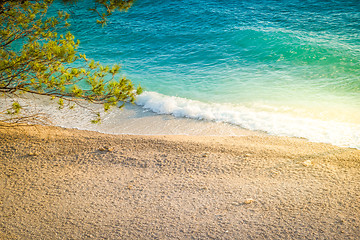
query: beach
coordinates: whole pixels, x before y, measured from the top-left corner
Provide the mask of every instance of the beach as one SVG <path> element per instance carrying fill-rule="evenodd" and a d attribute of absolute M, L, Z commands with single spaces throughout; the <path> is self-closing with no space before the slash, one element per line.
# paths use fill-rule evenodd
<path fill-rule="evenodd" d="M 358 239 L 360 235 L 360 150 L 339 147 L 321 143 L 311 143 L 304 139 L 254 134 L 239 136 L 184 136 L 178 135 L 156 136 L 134 135 L 110 135 L 94 132 L 46 126 L 28 126 L 10 127 L 5 125 L 0 128 L 0 208 L 0 239 L 7 239 Z"/>
<path fill-rule="evenodd" d="M 34 5 L 21 1 L 0 3 L 2 14 L 0 76 L 0 239 L 360 239 L 360 43 L 359 39 L 360 1 L 220 1 L 215 0 L 185 1 L 157 1 L 144 0 L 135 2 L 128 11 L 117 11 L 114 6 L 123 1 L 73 1 L 69 6 L 62 1 L 45 1 L 43 13 L 41 0 Z M 67 11 L 71 16 L 62 18 L 59 11 Z M 130 82 L 138 89 L 135 100 Z M 8 125 L 17 121 L 33 125 Z"/>

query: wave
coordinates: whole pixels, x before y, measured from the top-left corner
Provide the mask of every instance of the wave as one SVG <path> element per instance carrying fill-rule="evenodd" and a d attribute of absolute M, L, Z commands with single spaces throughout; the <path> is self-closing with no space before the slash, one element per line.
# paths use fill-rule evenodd
<path fill-rule="evenodd" d="M 289 114 L 266 111 L 260 111 L 244 106 L 238 106 L 230 104 L 224 104 L 208 103 L 172 96 L 168 96 L 153 92 L 145 92 L 137 98 L 136 104 L 154 112 L 158 114 L 169 114 L 178 117 L 229 123 L 236 125 L 249 130 L 264 131 L 272 135 L 305 138 L 312 142 L 319 142 L 328 143 L 339 146 L 344 147 L 360 148 L 360 125 L 358 124 L 330 121 L 293 116 Z"/>

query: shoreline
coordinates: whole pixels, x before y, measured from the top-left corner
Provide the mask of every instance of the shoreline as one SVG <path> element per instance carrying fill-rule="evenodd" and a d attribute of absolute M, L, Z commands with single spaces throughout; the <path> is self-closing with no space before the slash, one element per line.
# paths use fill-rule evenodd
<path fill-rule="evenodd" d="M 88 108 L 101 112 L 102 106 L 84 103 L 84 107 L 77 107 L 73 110 L 64 108 L 66 109 L 59 110 L 57 104 L 47 98 L 36 96 L 28 96 L 25 98 L 19 99 L 22 105 L 27 106 L 23 111 L 28 111 L 27 114 L 42 113 L 46 113 L 46 118 L 51 119 L 51 125 L 82 130 L 88 130 L 108 134 L 153 135 L 165 135 L 230 136 L 257 135 L 285 136 L 302 138 L 307 139 L 312 142 L 329 143 L 337 146 L 360 149 L 360 141 L 359 137 L 360 125 L 349 125 L 345 123 L 331 122 L 322 122 L 319 120 L 310 119 L 292 118 L 288 116 L 274 115 L 274 119 L 267 119 L 269 112 L 262 116 L 262 112 L 257 113 L 258 116 L 233 112 L 229 112 L 225 109 L 219 112 L 215 119 L 205 117 L 206 113 L 209 109 L 203 112 L 204 116 L 182 115 L 178 115 L 174 112 L 165 113 L 159 110 L 165 108 L 166 102 L 153 102 L 154 106 L 158 106 L 158 109 L 149 109 L 145 106 L 126 104 L 124 109 L 113 109 L 107 113 L 102 115 L 102 124 L 91 124 L 94 114 Z M 6 101 L 0 103 L 0 109 L 5 107 Z M 229 117 L 234 117 L 234 122 L 225 120 Z M 190 107 L 189 105 L 183 109 L 178 105 L 180 112 Z M 173 108 L 177 104 L 169 103 Z M 252 122 L 256 125 L 248 125 L 248 122 Z M 235 119 L 240 118 L 238 123 Z M 273 125 L 276 129 L 271 129 Z M 255 117 L 258 120 L 251 119 Z"/>
<path fill-rule="evenodd" d="M 309 142 L 303 139 L 262 135 L 232 136 L 228 137 L 210 136 L 169 136 L 111 135 L 94 132 L 47 126 L 30 126 L 11 128 L 0 128 L 1 186 L 0 238 L 5 239 L 97 239 L 101 238 L 174 239 L 205 238 L 228 239 L 271 238 L 310 239 L 356 239 L 360 234 L 360 193 L 359 189 L 360 175 L 360 150 L 338 147 L 328 144 Z"/>

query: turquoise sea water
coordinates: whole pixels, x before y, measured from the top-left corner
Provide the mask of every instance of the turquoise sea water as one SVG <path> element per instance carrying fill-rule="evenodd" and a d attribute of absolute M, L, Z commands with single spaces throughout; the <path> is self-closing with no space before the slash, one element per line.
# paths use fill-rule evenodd
<path fill-rule="evenodd" d="M 343 146 L 360 147 L 360 2 L 356 0 L 342 1 L 320 0 L 306 1 L 294 0 L 280 1 L 198 0 L 160 1 L 138 0 L 127 13 L 116 13 L 110 17 L 108 25 L 102 29 L 95 23 L 93 15 L 89 14 L 86 1 L 79 3 L 86 8 L 79 8 L 74 11 L 71 30 L 81 42 L 81 49 L 87 56 L 105 64 L 121 63 L 123 74 L 136 83 L 140 83 L 146 92 L 138 99 L 137 104 L 158 114 L 171 114 L 175 116 L 230 123 L 247 129 L 264 131 L 276 135 L 303 137 L 312 141 L 327 142 Z"/>

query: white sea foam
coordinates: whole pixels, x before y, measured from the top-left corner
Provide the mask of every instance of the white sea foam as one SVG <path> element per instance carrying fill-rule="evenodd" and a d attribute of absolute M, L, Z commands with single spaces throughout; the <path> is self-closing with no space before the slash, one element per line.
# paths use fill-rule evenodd
<path fill-rule="evenodd" d="M 145 92 L 139 96 L 135 103 L 158 114 L 170 114 L 176 117 L 181 117 L 229 123 L 251 130 L 257 130 L 264 131 L 273 135 L 305 138 L 313 142 L 319 142 L 330 143 L 338 146 L 360 148 L 360 125 L 356 124 L 340 122 L 319 120 L 302 117 L 296 117 L 289 114 L 279 113 L 268 111 L 257 111 L 248 107 L 218 104 L 209 104 L 201 102 L 178 97 L 172 97 L 153 92 Z"/>

